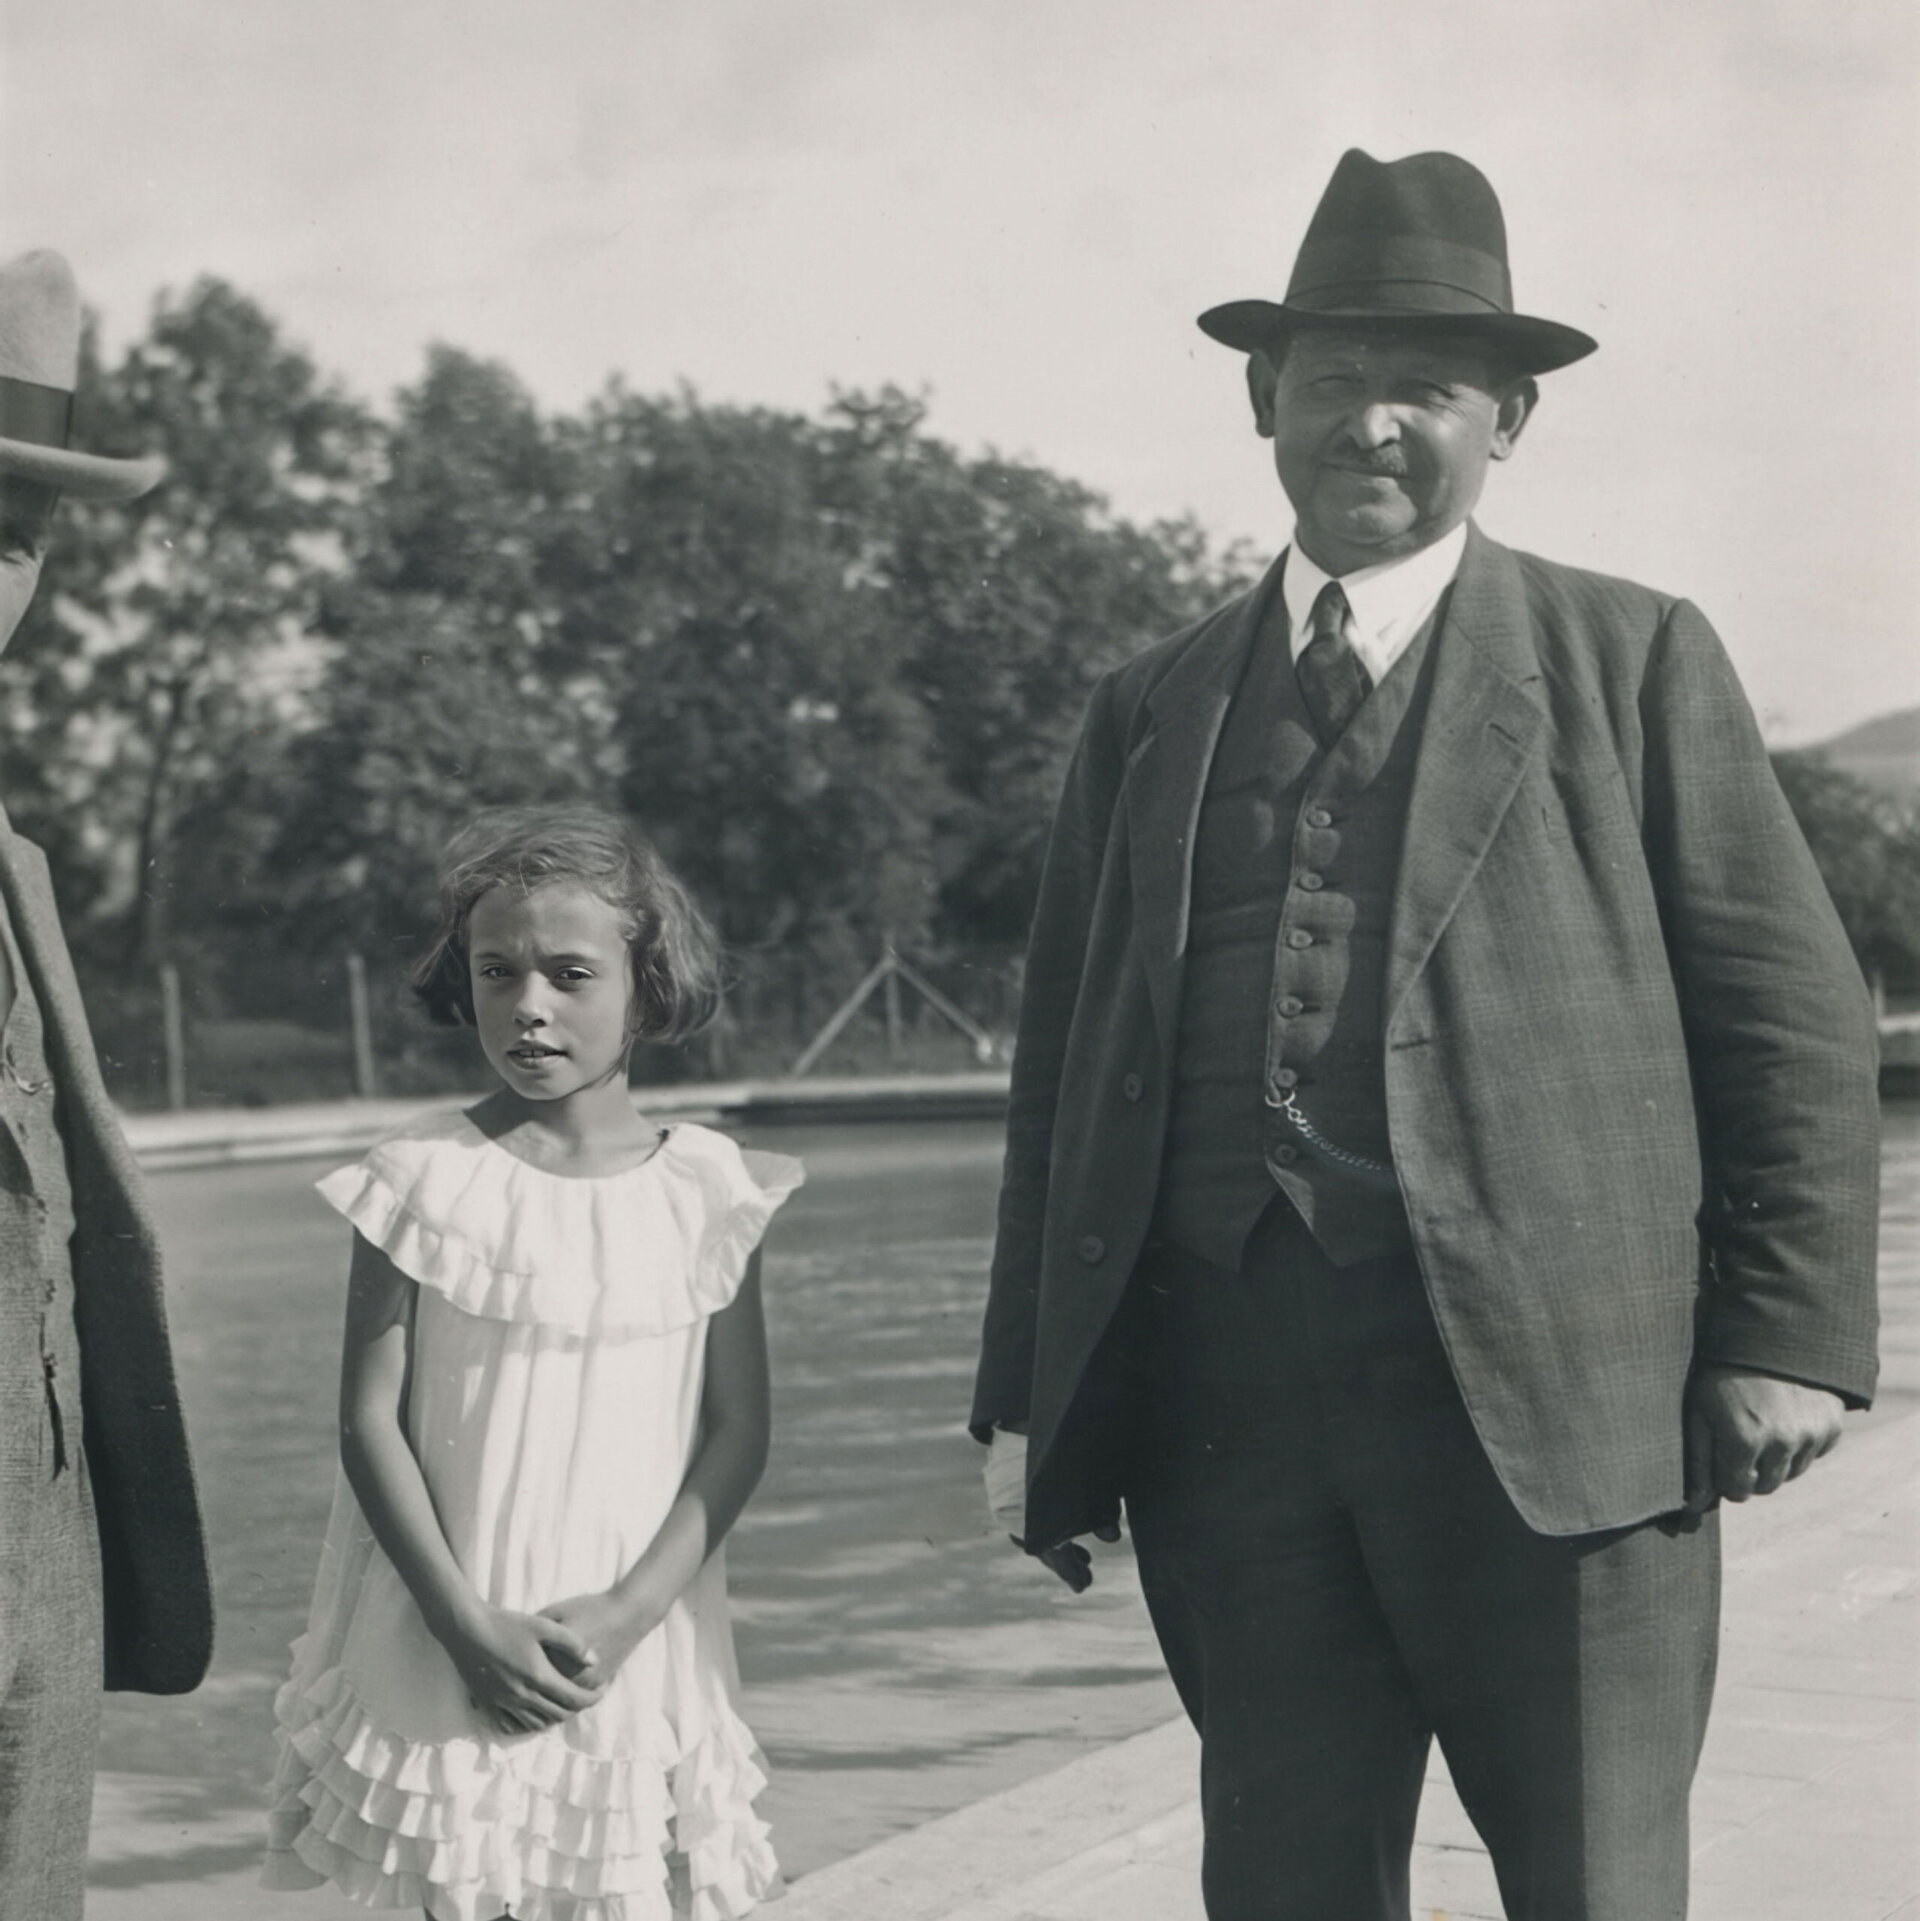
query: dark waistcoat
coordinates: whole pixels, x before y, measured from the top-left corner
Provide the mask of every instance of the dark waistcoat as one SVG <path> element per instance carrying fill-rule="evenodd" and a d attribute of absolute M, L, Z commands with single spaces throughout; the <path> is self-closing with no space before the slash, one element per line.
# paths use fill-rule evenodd
<path fill-rule="evenodd" d="M 1439 607 L 1329 751 L 1319 749 L 1293 673 L 1283 598 L 1275 592 L 1215 753 L 1195 839 L 1189 935 L 1167 1145 L 1155 1231 L 1219 1266 L 1236 1268 L 1252 1226 L 1279 1187 L 1338 1266 L 1407 1248 L 1411 1238 L 1397 1183 L 1391 1172 L 1382 1047 L 1384 980 L 1389 917 L 1429 680 L 1429 641 L 1446 607 Z"/>
<path fill-rule="evenodd" d="M 45 1479 L 73 1461 L 82 1433 L 79 1346 L 75 1328 L 73 1275 L 69 1243 L 75 1225 L 64 1146 L 58 1127 L 42 1014 L 0 902 L 0 1118 L 0 1365 L 7 1375 L 0 1393 L 5 1425 L 0 1440 L 7 1475 Z"/>

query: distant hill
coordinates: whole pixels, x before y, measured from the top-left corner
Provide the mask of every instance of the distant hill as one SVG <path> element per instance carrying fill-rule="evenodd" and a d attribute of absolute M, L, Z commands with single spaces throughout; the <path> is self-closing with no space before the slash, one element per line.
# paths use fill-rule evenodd
<path fill-rule="evenodd" d="M 1884 790 L 1908 798 L 1920 795 L 1920 707 L 1870 719 L 1815 747 L 1834 767 Z"/>

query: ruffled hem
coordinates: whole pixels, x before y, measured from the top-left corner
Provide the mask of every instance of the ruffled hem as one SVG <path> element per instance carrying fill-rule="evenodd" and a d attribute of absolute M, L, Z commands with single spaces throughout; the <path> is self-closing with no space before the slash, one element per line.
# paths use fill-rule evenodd
<path fill-rule="evenodd" d="M 729 1707 L 717 1706 L 707 1732 L 685 1749 L 664 1715 L 658 1715 L 630 1749 L 613 1758 L 582 1753 L 557 1740 L 410 1742 L 367 1716 L 342 1670 L 334 1667 L 303 1690 L 290 1682 L 276 1702 L 278 1749 L 263 1886 L 308 1889 L 329 1881 L 368 1908 L 422 1908 L 437 1921 L 492 1921 L 506 1910 L 524 1921 L 737 1921 L 781 1886 L 766 1827 L 750 1807 L 767 1780 L 750 1732 Z M 683 1857 L 688 1901 L 681 1908 L 669 1890 L 669 1862 Z"/>
<path fill-rule="evenodd" d="M 674 1126 L 653 1158 L 625 1174 L 597 1179 L 561 1178 L 532 1167 L 489 1140 L 464 1113 L 434 1115 L 317 1182 L 318 1192 L 403 1273 L 478 1318 L 545 1326 L 581 1335 L 664 1334 L 717 1312 L 731 1300 L 773 1213 L 804 1180 L 802 1164 L 786 1156 L 740 1150 L 726 1135 L 688 1124 Z"/>

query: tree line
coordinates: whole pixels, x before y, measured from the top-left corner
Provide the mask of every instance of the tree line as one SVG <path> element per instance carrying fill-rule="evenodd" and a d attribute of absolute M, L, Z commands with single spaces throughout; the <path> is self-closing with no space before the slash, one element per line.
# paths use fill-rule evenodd
<path fill-rule="evenodd" d="M 315 955 L 359 950 L 387 977 L 421 934 L 437 845 L 477 805 L 581 797 L 623 809 L 648 826 L 715 916 L 744 973 L 768 975 L 817 1019 L 889 940 L 920 954 L 1018 952 L 1054 792 L 1086 694 L 1101 671 L 1232 591 L 1247 565 L 1187 522 L 1134 525 L 1087 488 L 1026 461 L 960 452 L 927 430 L 925 399 L 897 390 L 836 393 L 816 417 L 607 385 L 575 413 L 542 411 L 509 368 L 440 345 L 414 382 L 377 410 L 327 375 L 243 292 L 211 278 L 157 303 L 146 330 L 109 366 L 88 341 L 78 430 L 93 445 L 161 448 L 172 465 L 163 486 L 129 507 L 65 506 L 38 600 L 0 668 L 6 799 L 18 827 L 46 845 L 82 972 L 101 994 L 178 964 L 205 1008 L 257 1009 Z"/>
<path fill-rule="evenodd" d="M 929 431 L 924 396 L 837 391 L 816 416 L 607 385 L 575 413 L 543 411 L 506 366 L 436 345 L 415 382 L 376 408 L 326 373 L 242 290 L 207 278 L 156 303 L 145 331 L 111 364 L 86 340 L 76 429 L 89 445 L 164 450 L 171 473 L 155 493 L 126 507 L 66 503 L 37 601 L 0 668 L 0 739 L 9 812 L 48 852 L 82 973 L 101 992 L 183 965 L 213 1009 L 258 1010 L 293 992 L 313 955 L 358 951 L 390 975 L 421 934 L 437 845 L 477 805 L 581 797 L 629 811 L 653 832 L 708 906 L 745 971 L 790 983 L 803 1011 L 830 1005 L 888 939 L 920 953 L 1018 953 L 1061 770 L 1089 689 L 1102 671 L 1245 583 L 1251 560 L 1185 521 L 1133 524 L 1088 488 L 1029 462 L 959 451 Z M 1911 970 L 1920 942 L 1913 822 L 1878 813 L 1868 858 L 1844 777 L 1816 768 L 1788 782 L 1821 851 L 1862 955 Z M 1883 880 L 1905 875 L 1896 911 Z"/>

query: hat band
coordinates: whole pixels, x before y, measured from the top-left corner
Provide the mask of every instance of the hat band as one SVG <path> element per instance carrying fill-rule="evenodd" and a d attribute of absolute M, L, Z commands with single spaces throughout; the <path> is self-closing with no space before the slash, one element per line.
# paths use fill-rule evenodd
<path fill-rule="evenodd" d="M 0 375 L 0 438 L 61 449 L 68 447 L 74 394 L 69 390 Z"/>
<path fill-rule="evenodd" d="M 1384 293 L 1384 283 L 1397 283 L 1405 301 L 1407 288 L 1424 283 L 1434 289 L 1434 303 L 1425 310 L 1478 311 L 1512 314 L 1511 280 L 1504 262 L 1482 249 L 1421 235 L 1328 236 L 1310 239 L 1301 247 L 1287 295 L 1287 304 L 1311 307 L 1334 297 L 1346 304 L 1370 286 Z"/>

